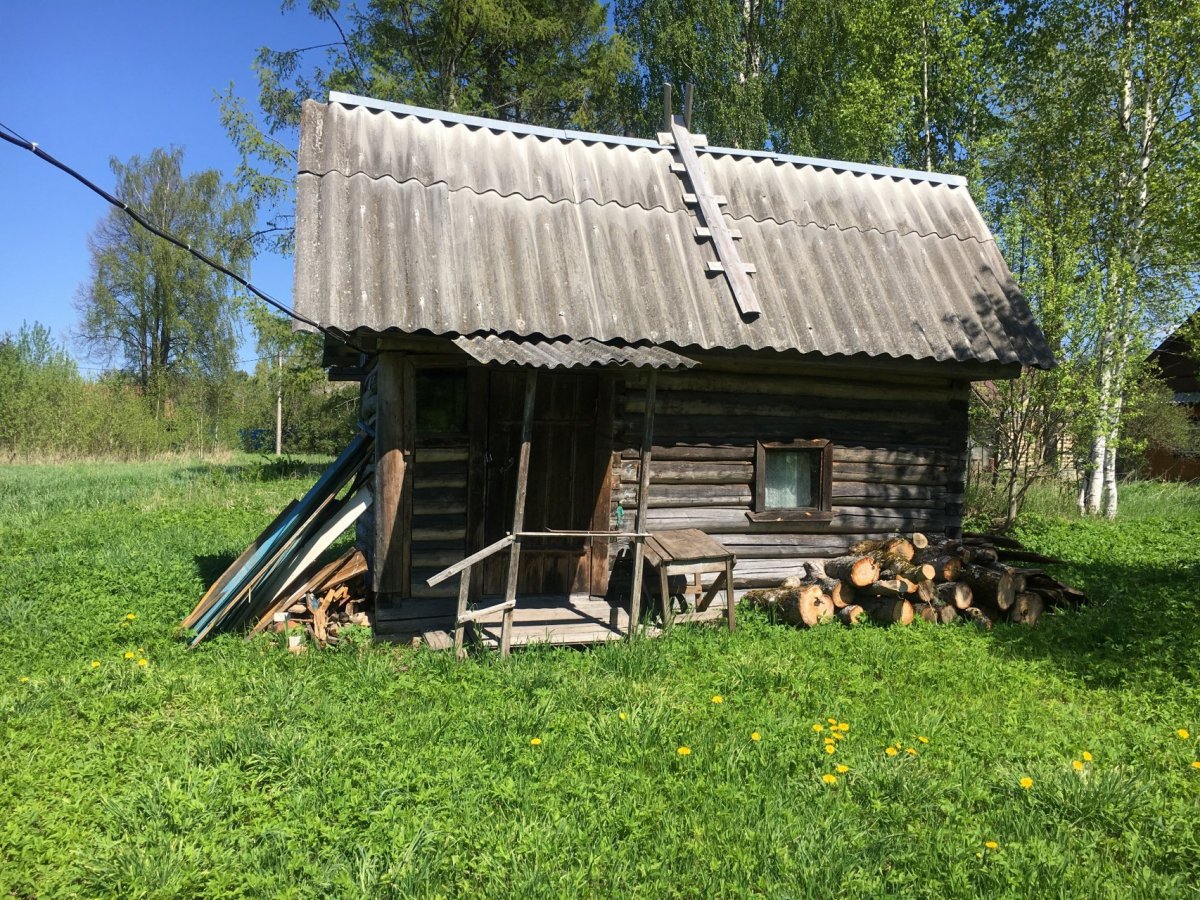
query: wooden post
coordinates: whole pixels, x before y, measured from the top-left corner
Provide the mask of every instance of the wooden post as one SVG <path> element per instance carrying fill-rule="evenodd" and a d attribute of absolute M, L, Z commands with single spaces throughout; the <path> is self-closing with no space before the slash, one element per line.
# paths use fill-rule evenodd
<path fill-rule="evenodd" d="M 505 593 L 505 604 L 515 604 L 521 541 L 519 534 L 523 528 L 523 520 L 528 482 L 528 474 L 536 394 L 537 370 L 532 367 L 527 373 L 525 390 L 521 440 L 518 465 L 512 532 L 515 538 L 511 546 Z M 513 610 L 511 606 L 504 611 L 500 650 L 502 657 L 507 657 L 510 651 Z"/>
<path fill-rule="evenodd" d="M 727 618 L 728 630 L 731 632 L 735 630 L 735 599 L 733 574 L 734 562 L 732 557 L 726 560 L 724 577 L 725 579 L 725 594 L 727 606 Z"/>
<path fill-rule="evenodd" d="M 637 515 L 635 523 L 635 532 L 644 534 L 647 511 L 654 426 L 657 376 L 657 369 L 651 368 L 648 373 L 645 394 L 644 428 L 641 455 Z M 634 538 L 634 564 L 632 588 L 630 604 L 630 636 L 637 630 L 640 618 L 644 560 L 644 539 Z"/>
<path fill-rule="evenodd" d="M 472 567 L 468 566 L 460 574 L 454 641 L 456 659 L 460 661 L 466 657 L 463 649 L 465 624 L 462 618 L 468 605 Z"/>
<path fill-rule="evenodd" d="M 412 386 L 406 375 L 406 363 L 403 353 L 383 350 L 379 355 L 377 382 L 378 410 L 376 419 L 374 509 L 374 544 L 371 562 L 373 587 L 377 595 L 404 595 L 407 581 L 409 544 L 408 535 L 409 519 L 403 507 L 412 435 Z"/>

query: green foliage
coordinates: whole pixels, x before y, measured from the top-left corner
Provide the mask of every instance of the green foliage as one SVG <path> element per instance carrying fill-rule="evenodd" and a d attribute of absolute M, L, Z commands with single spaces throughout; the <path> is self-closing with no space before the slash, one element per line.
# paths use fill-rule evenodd
<path fill-rule="evenodd" d="M 486 654 L 456 665 L 449 654 L 383 646 L 292 656 L 269 637 L 252 642 L 226 636 L 189 653 L 176 625 L 215 575 L 314 475 L 277 478 L 258 462 L 227 465 L 163 464 L 8 467 L 0 475 L 0 725 L 9 762 L 0 772 L 0 891 L 12 895 L 512 895 L 1066 896 L 1183 896 L 1200 880 L 1200 772 L 1189 765 L 1200 756 L 1200 620 L 1195 613 L 1200 492 L 1177 486 L 1178 503 L 1131 488 L 1122 522 L 1035 517 L 1021 534 L 1033 547 L 1069 560 L 1061 574 L 1089 591 L 1094 604 L 1079 612 L 1049 616 L 1038 628 L 872 627 L 795 631 L 744 610 L 737 633 L 680 626 L 668 636 L 589 650 L 527 650 L 505 662 Z M 828 716 L 851 726 L 832 757 L 822 751 Z"/>
<path fill-rule="evenodd" d="M 238 296 L 229 278 L 142 228 L 121 210 L 111 209 L 89 239 L 92 270 L 90 281 L 80 292 L 81 333 L 86 344 L 107 358 L 119 360 L 153 405 L 156 415 L 163 415 L 183 379 L 218 382 L 231 371 L 236 347 L 235 328 Z M 184 175 L 182 148 L 154 149 L 147 158 L 134 156 L 124 163 L 114 158 L 110 164 L 116 177 L 115 194 L 155 226 L 237 271 L 247 268 L 250 257 L 251 209 L 213 169 Z"/>
<path fill-rule="evenodd" d="M 325 48 L 324 62 L 315 62 L 309 50 L 261 48 L 255 64 L 259 84 L 258 113 L 250 111 L 231 85 L 222 97 L 222 122 L 243 159 L 238 171 L 239 183 L 269 221 L 261 237 L 277 250 L 290 251 L 296 133 L 302 100 L 311 97 L 322 99 L 333 89 L 382 99 L 520 122 L 597 131 L 614 129 L 617 76 L 630 65 L 625 42 L 607 30 L 605 6 L 595 0 L 436 0 L 430 4 L 401 0 L 368 0 L 343 8 L 337 0 L 308 0 L 307 13 L 328 24 L 332 43 Z M 294 11 L 296 0 L 285 0 L 284 12 Z"/>

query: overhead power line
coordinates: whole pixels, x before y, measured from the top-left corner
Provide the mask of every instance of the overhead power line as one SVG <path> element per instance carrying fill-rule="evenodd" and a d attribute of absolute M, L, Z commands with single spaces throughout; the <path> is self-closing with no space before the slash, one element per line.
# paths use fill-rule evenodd
<path fill-rule="evenodd" d="M 205 264 L 235 281 L 257 297 L 288 316 L 319 331 L 333 339 L 363 353 L 341 330 L 327 326 L 296 312 L 240 275 L 214 260 L 184 241 L 150 223 L 137 211 L 87 178 L 77 171 L 41 149 L 36 142 L 29 141 L 7 126 L 0 122 L 0 138 L 16 146 L 29 151 L 39 158 L 67 174 L 112 205 L 121 210 L 147 231 L 185 251 Z"/>

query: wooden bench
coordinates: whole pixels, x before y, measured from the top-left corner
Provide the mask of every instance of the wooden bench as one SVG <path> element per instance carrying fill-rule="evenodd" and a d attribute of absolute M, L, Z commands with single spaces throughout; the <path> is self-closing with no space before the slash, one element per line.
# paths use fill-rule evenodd
<path fill-rule="evenodd" d="M 663 627 L 668 627 L 674 621 L 687 621 L 702 618 L 718 592 L 724 589 L 727 608 L 726 612 L 728 628 L 732 632 L 735 627 L 735 603 L 733 587 L 733 572 L 735 556 L 712 537 L 697 529 L 680 530 L 652 533 L 645 539 L 645 561 L 659 572 L 661 612 Z M 696 599 L 694 610 L 677 616 L 673 614 L 669 578 L 676 575 L 692 576 L 682 592 L 685 604 L 688 595 L 694 595 Z M 706 592 L 702 587 L 701 574 L 716 573 L 717 577 Z"/>

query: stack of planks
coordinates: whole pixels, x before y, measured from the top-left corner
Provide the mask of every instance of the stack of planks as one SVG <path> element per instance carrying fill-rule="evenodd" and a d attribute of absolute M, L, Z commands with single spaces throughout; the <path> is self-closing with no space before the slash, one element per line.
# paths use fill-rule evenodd
<path fill-rule="evenodd" d="M 768 610 L 796 627 L 811 627 L 836 620 L 851 626 L 866 618 L 885 624 L 909 625 L 917 616 L 927 622 L 939 624 L 968 620 L 989 631 L 996 622 L 1004 621 L 1033 626 L 1047 607 L 1077 606 L 1087 601 L 1086 596 L 1037 568 L 1016 567 L 1008 563 L 1057 563 L 1061 561 L 1029 551 L 1012 538 L 968 533 L 962 540 L 932 540 L 920 532 L 908 536 L 857 542 L 847 554 L 820 565 L 806 564 L 802 573 L 788 577 L 778 588 L 750 591 L 745 598 L 754 606 Z"/>

